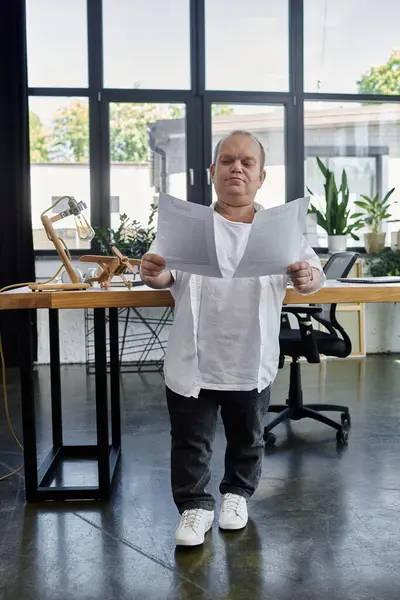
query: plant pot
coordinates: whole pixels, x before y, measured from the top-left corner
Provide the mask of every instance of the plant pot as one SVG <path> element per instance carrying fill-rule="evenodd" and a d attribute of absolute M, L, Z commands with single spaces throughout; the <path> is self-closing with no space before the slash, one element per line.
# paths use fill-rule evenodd
<path fill-rule="evenodd" d="M 385 246 L 386 232 L 371 232 L 364 234 L 364 243 L 367 253 L 372 254 L 376 254 L 380 252 Z"/>
<path fill-rule="evenodd" d="M 329 236 L 328 234 L 328 248 L 329 252 L 333 253 L 342 252 L 346 251 L 347 247 L 347 236 L 345 235 L 335 235 Z"/>

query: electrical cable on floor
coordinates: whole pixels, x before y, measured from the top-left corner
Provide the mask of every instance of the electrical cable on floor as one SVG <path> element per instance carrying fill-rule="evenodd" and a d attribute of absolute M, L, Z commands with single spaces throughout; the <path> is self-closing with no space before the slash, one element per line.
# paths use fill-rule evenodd
<path fill-rule="evenodd" d="M 2 382 L 4 398 L 4 403 L 6 418 L 7 423 L 11 433 L 20 449 L 23 453 L 23 447 L 15 433 L 11 420 L 9 409 L 9 404 L 8 400 L 7 387 L 6 371 L 4 354 L 2 345 L 1 336 L 0 337 L 0 357 L 2 369 Z M 22 469 L 24 465 L 22 464 L 19 468 L 15 470 L 0 478 L 0 482 L 18 473 Z"/>
<path fill-rule="evenodd" d="M 12 423 L 10 414 L 7 387 L 6 368 L 4 352 L 0 332 L 0 358 L 2 374 L 2 383 L 4 403 L 7 425 L 14 439 L 22 452 L 24 449 L 15 432 Z M 26 283 L 20 283 L 6 286 L 0 289 L 0 294 L 8 290 L 32 285 L 36 282 L 28 282 Z M 0 482 L 5 480 L 15 475 L 24 468 L 24 463 L 19 468 L 1 477 L 0 478 Z M 62 264 L 53 277 L 41 283 L 46 284 L 53 282 L 58 276 L 65 265 Z M 71 256 L 66 244 L 62 238 L 59 238 L 60 241 L 64 246 L 68 257 L 71 261 Z M 60 202 L 64 198 L 60 198 L 53 206 L 53 207 Z"/>

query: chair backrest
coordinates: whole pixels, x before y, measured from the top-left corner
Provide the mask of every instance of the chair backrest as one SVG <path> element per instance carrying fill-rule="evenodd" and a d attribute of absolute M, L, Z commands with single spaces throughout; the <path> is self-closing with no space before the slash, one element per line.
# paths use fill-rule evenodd
<path fill-rule="evenodd" d="M 340 252 L 332 255 L 327 262 L 323 269 L 327 279 L 332 280 L 347 277 L 356 261 L 358 257 L 358 253 L 352 252 Z M 331 304 L 329 305 L 319 305 L 322 309 L 322 313 L 318 314 L 313 317 L 332 333 L 339 331 L 346 343 L 350 344 L 351 349 L 351 343 L 346 333 L 336 319 L 336 304 Z"/>
<path fill-rule="evenodd" d="M 327 278 L 331 280 L 335 280 L 339 278 L 347 277 L 351 269 L 358 258 L 358 254 L 353 252 L 340 252 L 332 255 L 327 262 L 324 267 L 324 272 Z"/>

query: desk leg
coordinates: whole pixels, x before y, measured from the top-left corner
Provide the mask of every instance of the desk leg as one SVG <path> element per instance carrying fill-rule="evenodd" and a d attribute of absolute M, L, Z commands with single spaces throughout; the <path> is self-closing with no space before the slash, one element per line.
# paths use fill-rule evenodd
<path fill-rule="evenodd" d="M 110 346 L 111 364 L 112 446 L 109 442 L 108 407 L 108 387 L 106 333 L 106 309 L 94 309 L 94 330 L 95 344 L 97 445 L 63 445 L 59 336 L 58 310 L 49 310 L 49 326 L 51 361 L 50 371 L 51 375 L 53 442 L 53 448 L 44 459 L 42 464 L 38 470 L 37 457 L 32 342 L 32 310 L 20 310 L 20 363 L 26 494 L 27 502 L 52 500 L 56 501 L 75 500 L 106 500 L 110 498 L 112 480 L 120 453 L 121 431 L 120 420 L 119 371 L 118 342 L 118 314 L 116 309 L 110 310 Z M 96 460 L 98 467 L 98 486 L 79 486 L 51 485 L 62 463 L 69 460 Z"/>
<path fill-rule="evenodd" d="M 61 385 L 60 362 L 59 324 L 58 310 L 53 309 L 49 309 L 49 332 L 50 354 L 51 397 L 52 421 L 53 449 L 55 453 L 62 447 L 63 443 L 62 420 L 62 402 Z"/>
<path fill-rule="evenodd" d="M 35 406 L 33 370 L 32 335 L 32 309 L 19 310 L 20 326 L 19 332 L 20 364 L 21 393 L 23 437 L 24 443 L 24 456 L 25 476 L 26 498 L 27 502 L 36 500 L 38 485 L 37 458 Z"/>
<path fill-rule="evenodd" d="M 121 444 L 121 428 L 120 405 L 120 372 L 119 349 L 119 337 L 118 314 L 118 308 L 109 308 L 109 329 L 110 351 L 110 375 L 111 397 L 111 413 L 112 435 L 112 445 L 114 449 L 119 451 Z"/>
<path fill-rule="evenodd" d="M 95 364 L 96 411 L 97 429 L 97 447 L 98 469 L 99 491 L 102 500 L 109 499 L 111 486 L 110 475 L 110 456 L 109 439 L 108 416 L 108 403 L 107 360 L 106 335 L 106 316 L 104 308 L 94 308 Z"/>

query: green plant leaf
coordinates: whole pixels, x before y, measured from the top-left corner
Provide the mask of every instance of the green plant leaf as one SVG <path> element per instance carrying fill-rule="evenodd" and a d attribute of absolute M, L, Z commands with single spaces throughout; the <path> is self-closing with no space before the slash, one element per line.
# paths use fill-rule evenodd
<path fill-rule="evenodd" d="M 395 187 L 394 187 L 388 192 L 387 193 L 382 201 L 382 203 L 384 203 L 388 201 L 390 197 L 393 193 L 395 191 Z"/>
<path fill-rule="evenodd" d="M 320 169 L 325 178 L 327 178 L 329 171 L 329 170 L 324 164 L 319 157 L 316 157 L 317 162 Z"/>
<path fill-rule="evenodd" d="M 362 221 L 357 221 L 354 223 L 352 223 L 350 227 L 353 229 L 358 230 L 364 227 L 365 223 Z"/>
<path fill-rule="evenodd" d="M 318 209 L 314 209 L 313 213 L 317 215 L 317 223 L 320 227 L 326 231 L 327 231 L 327 223 L 326 219 L 322 213 Z"/>
<path fill-rule="evenodd" d="M 367 203 L 367 202 L 360 201 L 356 201 L 353 203 L 357 206 L 366 210 L 369 210 L 371 206 L 372 205 Z"/>

